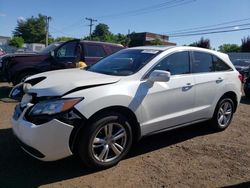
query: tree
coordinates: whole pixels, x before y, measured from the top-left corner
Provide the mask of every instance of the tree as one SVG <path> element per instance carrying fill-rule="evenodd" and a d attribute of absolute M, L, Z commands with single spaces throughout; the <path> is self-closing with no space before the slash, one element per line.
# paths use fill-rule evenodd
<path fill-rule="evenodd" d="M 92 38 L 95 40 L 102 41 L 108 41 L 112 40 L 112 34 L 109 30 L 109 29 L 108 25 L 101 23 L 99 24 L 95 27 L 95 29 L 92 34 Z"/>
<path fill-rule="evenodd" d="M 33 16 L 24 20 L 19 20 L 17 21 L 17 25 L 14 31 L 13 30 L 13 35 L 16 37 L 21 37 L 23 38 L 25 43 L 45 43 L 46 32 L 45 28 L 46 24 L 46 16 L 39 14 L 38 17 L 33 17 Z"/>
<path fill-rule="evenodd" d="M 247 37 L 245 39 L 245 37 L 242 39 L 241 52 L 250 52 L 250 37 L 249 36 Z"/>
<path fill-rule="evenodd" d="M 204 48 L 209 49 L 211 49 L 210 42 L 210 40 L 208 39 L 204 39 L 203 36 L 200 40 L 189 45 L 191 46 Z"/>
<path fill-rule="evenodd" d="M 13 36 L 9 42 L 9 45 L 12 46 L 16 47 L 17 48 L 21 48 L 22 47 L 24 43 L 24 39 L 22 37 L 14 36 L 14 38 Z"/>
<path fill-rule="evenodd" d="M 58 37 L 53 40 L 55 42 L 66 41 L 75 39 L 77 38 L 63 36 L 62 37 Z"/>
<path fill-rule="evenodd" d="M 224 44 L 220 46 L 219 47 L 219 51 L 225 53 L 236 52 L 240 52 L 240 46 L 239 46 L 236 44 Z"/>
<path fill-rule="evenodd" d="M 109 42 L 123 44 L 121 45 L 128 46 L 129 40 L 128 36 L 123 34 L 119 33 L 117 35 L 110 32 L 109 29 L 108 25 L 101 23 L 97 25 L 91 36 L 91 39 L 95 41 Z M 90 37 L 85 37 L 84 40 L 90 40 Z"/>
<path fill-rule="evenodd" d="M 151 45 L 163 45 L 163 42 L 158 38 L 156 39 L 155 39 L 149 43 L 151 43 Z"/>

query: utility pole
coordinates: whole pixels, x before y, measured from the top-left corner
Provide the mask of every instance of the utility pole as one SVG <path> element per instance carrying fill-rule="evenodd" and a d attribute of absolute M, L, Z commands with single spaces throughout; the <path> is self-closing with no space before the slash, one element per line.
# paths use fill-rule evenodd
<path fill-rule="evenodd" d="M 89 21 L 90 21 L 90 24 L 88 25 L 90 28 L 89 37 L 91 41 L 92 27 L 94 25 L 93 22 L 97 22 L 97 20 L 92 18 L 84 18 Z"/>
<path fill-rule="evenodd" d="M 48 16 L 46 16 L 46 46 L 48 46 L 49 30 L 49 22 L 51 21 L 52 17 Z"/>

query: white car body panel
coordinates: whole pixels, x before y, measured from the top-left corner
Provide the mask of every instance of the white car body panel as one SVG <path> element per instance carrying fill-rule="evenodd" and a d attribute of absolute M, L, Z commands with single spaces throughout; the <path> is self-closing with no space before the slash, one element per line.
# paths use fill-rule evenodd
<path fill-rule="evenodd" d="M 69 138 L 71 133 L 73 129 L 73 126 L 67 124 L 54 119 L 52 121 L 39 125 L 35 125 L 23 119 L 26 112 L 26 110 L 24 110 L 20 117 L 16 120 L 12 118 L 12 128 L 14 133 L 18 138 L 20 140 L 27 145 L 34 148 L 46 156 L 43 158 L 37 158 L 40 160 L 47 161 L 52 161 L 64 158 L 68 156 L 73 155 L 69 147 Z M 23 148 L 29 154 L 36 158 L 33 154 Z"/>
<path fill-rule="evenodd" d="M 33 79 L 33 78 L 45 76 L 47 77 L 46 82 L 41 82 L 32 87 L 29 92 L 31 93 L 33 92 L 37 93 L 37 96 L 60 96 L 64 94 L 69 91 L 78 87 L 85 86 L 98 85 L 103 84 L 112 83 L 116 82 L 120 80 L 120 77 L 114 76 L 109 76 L 107 75 L 90 72 L 85 71 L 78 68 L 73 68 L 75 69 L 68 69 L 56 71 L 51 71 L 44 73 L 38 74 L 34 76 L 29 77 L 29 79 Z"/>

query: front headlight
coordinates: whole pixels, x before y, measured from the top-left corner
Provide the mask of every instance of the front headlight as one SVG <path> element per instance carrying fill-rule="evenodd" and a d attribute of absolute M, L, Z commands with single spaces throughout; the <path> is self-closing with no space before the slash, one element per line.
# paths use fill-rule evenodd
<path fill-rule="evenodd" d="M 63 99 L 47 101 L 42 102 L 35 105 L 31 110 L 29 114 L 29 115 L 33 116 L 40 115 L 51 115 L 59 113 L 64 112 L 72 108 L 79 102 L 83 99 L 81 98 L 74 98 L 72 99 Z"/>

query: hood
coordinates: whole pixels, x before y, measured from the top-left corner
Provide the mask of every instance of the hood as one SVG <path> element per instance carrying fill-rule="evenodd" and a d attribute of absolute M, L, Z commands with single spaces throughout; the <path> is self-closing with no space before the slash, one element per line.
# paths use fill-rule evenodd
<path fill-rule="evenodd" d="M 8 55 L 8 57 L 13 59 L 16 62 L 40 62 L 47 58 L 48 58 L 48 54 L 36 54 L 32 53 L 30 54 L 12 54 Z"/>
<path fill-rule="evenodd" d="M 119 76 L 113 76 L 101 74 L 83 70 L 78 68 L 73 68 L 75 69 L 68 69 L 56 71 L 51 71 L 39 74 L 32 76 L 25 80 L 26 83 L 31 83 L 31 86 L 34 80 L 41 80 L 41 81 L 33 85 L 28 91 L 28 93 L 34 93 L 38 96 L 36 97 L 47 96 L 62 96 L 75 91 L 85 89 L 102 85 L 109 84 L 117 82 L 121 79 Z"/>

